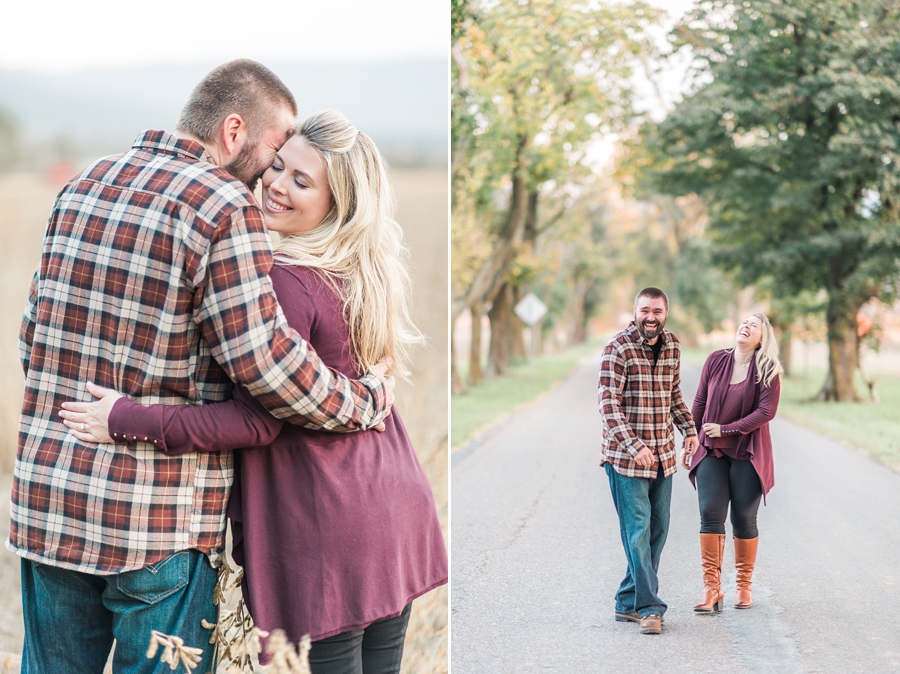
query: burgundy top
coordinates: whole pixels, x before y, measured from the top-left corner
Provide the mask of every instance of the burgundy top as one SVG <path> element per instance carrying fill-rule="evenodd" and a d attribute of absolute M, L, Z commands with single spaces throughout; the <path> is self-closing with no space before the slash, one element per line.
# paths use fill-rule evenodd
<path fill-rule="evenodd" d="M 723 425 L 731 423 L 740 419 L 742 415 L 741 410 L 743 399 L 743 390 L 748 380 L 728 385 L 725 390 L 721 409 L 717 417 L 716 423 Z M 739 447 L 739 435 L 729 434 L 715 438 L 705 437 L 704 444 L 709 454 L 710 450 L 717 457 L 727 456 L 737 460 L 749 460 L 750 456 L 747 452 L 745 447 Z"/>
<path fill-rule="evenodd" d="M 379 619 L 397 616 L 416 597 L 448 581 L 447 554 L 431 489 L 395 407 L 386 421 L 385 433 L 372 430 L 346 434 L 310 430 L 275 419 L 240 386 L 230 401 L 199 406 L 140 406 L 123 398 L 115 404 L 109 419 L 110 431 L 149 437 L 168 454 L 250 447 L 236 453 L 237 467 L 228 513 L 233 522 L 235 560 L 244 566 L 243 595 L 256 625 L 266 631 L 281 627 L 295 644 L 307 632 L 314 641 L 343 632 L 360 629 Z M 274 288 L 288 323 L 311 343 L 325 363 L 351 378 L 358 374 L 351 360 L 348 332 L 339 300 L 329 283 L 310 268 L 277 266 L 271 272 Z"/>
<path fill-rule="evenodd" d="M 715 351 L 708 357 L 702 369 L 699 386 L 692 407 L 692 414 L 699 437 L 700 445 L 692 461 L 689 476 L 695 486 L 695 470 L 706 455 L 712 439 L 707 437 L 702 429 L 703 423 L 720 423 L 722 436 L 735 436 L 737 440 L 736 453 L 748 457 L 760 478 L 764 496 L 770 491 L 774 484 L 774 470 L 769 422 L 775 417 L 780 395 L 780 378 L 775 378 L 768 387 L 757 380 L 756 358 L 751 359 L 746 379 L 736 387 L 742 391 L 739 416 L 733 421 L 723 424 L 720 420 L 732 374 L 734 361 L 732 349 Z"/>

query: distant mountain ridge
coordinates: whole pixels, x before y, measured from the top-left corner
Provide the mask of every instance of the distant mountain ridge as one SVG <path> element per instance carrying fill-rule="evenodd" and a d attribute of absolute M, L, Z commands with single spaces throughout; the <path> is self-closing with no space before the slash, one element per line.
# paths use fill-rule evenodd
<path fill-rule="evenodd" d="M 46 144 L 62 137 L 82 151 L 118 151 L 126 149 L 142 129 L 156 128 L 172 129 L 178 114 L 192 88 L 216 63 L 154 66 L 117 70 L 94 70 L 58 75 L 19 71 L 0 71 L 0 107 L 13 115 L 31 140 Z M 301 116 L 323 109 L 337 108 L 386 150 L 405 148 L 411 152 L 446 153 L 448 130 L 448 62 L 436 58 L 388 62 L 330 64 L 266 63 L 295 94 Z"/>

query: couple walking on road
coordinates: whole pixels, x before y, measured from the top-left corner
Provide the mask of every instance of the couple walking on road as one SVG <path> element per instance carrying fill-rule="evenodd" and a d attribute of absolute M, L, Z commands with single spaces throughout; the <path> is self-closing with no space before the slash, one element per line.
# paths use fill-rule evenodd
<path fill-rule="evenodd" d="M 668 298 L 662 290 L 651 287 L 641 290 L 635 299 L 633 324 L 610 339 L 601 358 L 598 393 L 599 410 L 603 419 L 601 452 L 619 522 L 627 563 L 627 572 L 616 593 L 615 620 L 639 623 L 642 634 L 660 634 L 667 605 L 658 595 L 658 569 L 669 526 L 673 474 L 677 471 L 673 420 L 685 439 L 682 462 L 698 492 L 700 512 L 700 544 L 704 594 L 694 609 L 699 615 L 721 612 L 725 600 L 721 582 L 725 540 L 725 520 L 730 504 L 737 574 L 735 608 L 751 608 L 751 587 L 758 543 L 757 514 L 759 504 L 775 483 L 769 422 L 774 418 L 779 400 L 781 368 L 774 331 L 765 314 L 752 314 L 738 326 L 735 347 L 714 352 L 706 361 L 690 413 L 680 391 L 680 346 L 675 334 L 664 329 L 668 312 Z"/>

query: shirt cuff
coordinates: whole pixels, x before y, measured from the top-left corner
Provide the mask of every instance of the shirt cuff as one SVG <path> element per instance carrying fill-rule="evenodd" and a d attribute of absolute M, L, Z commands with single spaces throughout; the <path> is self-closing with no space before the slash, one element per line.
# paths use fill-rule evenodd
<path fill-rule="evenodd" d="M 633 460 L 639 452 L 646 448 L 647 448 L 646 444 L 639 439 L 635 438 L 633 442 L 628 444 L 624 446 L 626 451 L 627 451 Z"/>
<path fill-rule="evenodd" d="M 698 431 L 694 425 L 690 425 L 680 429 L 682 435 L 685 439 L 692 437 L 698 437 Z"/>
<path fill-rule="evenodd" d="M 372 428 L 387 417 L 388 411 L 386 408 L 386 393 L 383 380 L 377 375 L 369 372 L 358 381 L 365 386 L 371 394 L 373 399 L 373 407 L 374 415 L 373 419 L 370 423 L 365 425 L 364 430 Z"/>
<path fill-rule="evenodd" d="M 162 431 L 163 405 L 144 406 L 134 402 L 122 396 L 115 403 L 110 413 L 108 423 L 110 436 L 117 442 L 127 443 L 136 442 L 150 442 L 165 452 L 166 446 Z"/>

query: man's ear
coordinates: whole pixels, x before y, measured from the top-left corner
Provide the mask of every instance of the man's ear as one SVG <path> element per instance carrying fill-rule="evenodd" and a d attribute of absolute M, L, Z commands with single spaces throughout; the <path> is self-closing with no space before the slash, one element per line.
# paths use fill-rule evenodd
<path fill-rule="evenodd" d="M 246 123 L 239 114 L 234 113 L 227 116 L 223 121 L 220 131 L 220 141 L 223 149 L 226 156 L 223 164 L 227 164 L 235 157 L 239 154 L 245 143 L 248 136 Z"/>

